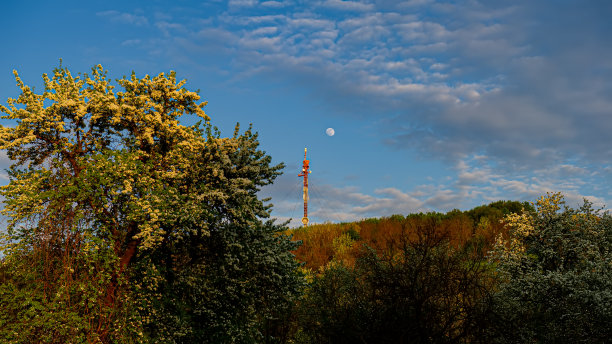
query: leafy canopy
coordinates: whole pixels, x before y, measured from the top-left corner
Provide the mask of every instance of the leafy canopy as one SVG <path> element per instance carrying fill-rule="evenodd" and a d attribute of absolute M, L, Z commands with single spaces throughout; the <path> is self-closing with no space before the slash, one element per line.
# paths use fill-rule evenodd
<path fill-rule="evenodd" d="M 508 237 L 499 237 L 492 260 L 497 264 L 501 285 L 493 300 L 494 316 L 490 316 L 494 330 L 490 342 L 529 342 L 548 343 L 591 342 L 595 343 L 606 342 L 612 334 L 609 325 L 612 319 L 612 219 L 609 214 L 593 209 L 592 204 L 587 201 L 577 210 L 565 205 L 564 197 L 557 192 L 542 197 L 535 203 L 536 207 L 532 211 L 521 214 L 510 214 L 504 219 L 509 229 Z"/>
<path fill-rule="evenodd" d="M 261 186 L 271 183 L 280 173 L 283 164 L 271 166 L 271 158 L 258 148 L 257 136 L 250 129 L 240 135 L 238 125 L 232 137 L 224 138 L 212 126 L 197 92 L 186 90 L 184 81 L 178 81 L 174 72 L 139 78 L 134 74 L 112 82 L 99 64 L 88 74 L 73 76 L 67 68 L 58 67 L 51 76 L 43 75 L 44 91 L 38 94 L 15 74 L 21 94 L 0 107 L 4 119 L 14 120 L 15 126 L 0 126 L 0 146 L 14 162 L 9 171 L 10 183 L 0 190 L 5 199 L 2 213 L 8 217 L 8 235 L 0 248 L 6 255 L 0 267 L 0 306 L 7 310 L 0 318 L 0 337 L 10 342 L 30 342 L 44 334 L 49 342 L 100 342 L 173 341 L 173 337 L 214 331 L 201 328 L 203 311 L 218 333 L 238 333 L 245 338 L 259 336 L 257 321 L 269 320 L 296 293 L 300 283 L 290 251 L 295 246 L 287 236 L 277 235 L 282 228 L 261 220 L 269 215 L 269 207 L 255 195 Z M 250 295 L 234 317 L 221 321 L 221 308 L 197 303 L 201 300 L 213 300 L 220 300 L 229 295 Z M 160 331 L 150 323 L 160 317 L 163 311 L 176 321 L 178 327 L 167 326 Z M 180 118 L 186 115 L 196 116 L 200 121 L 190 126 L 181 125 Z M 256 284 L 267 271 L 274 272 L 275 279 L 263 279 L 267 285 Z M 266 313 L 266 317 L 244 322 L 245 316 Z M 245 264 L 250 264 L 257 269 L 248 270 Z"/>

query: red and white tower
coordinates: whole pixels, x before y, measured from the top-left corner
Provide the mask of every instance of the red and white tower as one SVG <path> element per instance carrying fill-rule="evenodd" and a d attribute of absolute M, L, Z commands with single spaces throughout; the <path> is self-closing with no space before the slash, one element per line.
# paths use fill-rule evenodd
<path fill-rule="evenodd" d="M 304 211 L 304 215 L 302 219 L 303 226 L 306 227 L 309 221 L 307 216 L 308 212 L 307 213 L 308 203 L 308 174 L 312 172 L 309 169 L 309 160 L 306 159 L 307 150 L 305 147 L 304 153 L 305 151 L 302 170 L 298 177 L 303 177 L 304 180 L 303 185 L 303 191 Z"/>

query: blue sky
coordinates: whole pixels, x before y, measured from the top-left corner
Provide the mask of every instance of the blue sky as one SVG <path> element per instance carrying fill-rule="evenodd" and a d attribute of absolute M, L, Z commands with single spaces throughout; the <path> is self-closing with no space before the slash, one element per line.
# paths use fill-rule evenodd
<path fill-rule="evenodd" d="M 300 170 L 304 147 L 308 147 L 311 169 L 310 219 L 315 222 L 336 222 L 424 211 L 464 210 L 496 200 L 533 200 L 549 191 L 562 191 L 574 206 L 584 197 L 607 209 L 612 203 L 612 46 L 612 1 L 399 1 L 377 0 L 266 1 L 248 0 L 212 1 L 40 1 L 4 3 L 0 23 L 3 51 L 0 55 L 0 102 L 17 95 L 12 69 L 17 69 L 26 83 L 41 85 L 41 74 L 56 67 L 60 58 L 72 72 L 84 72 L 101 63 L 115 79 L 134 71 L 140 76 L 175 70 L 191 89 L 200 89 L 213 123 L 230 136 L 237 121 L 258 131 L 262 147 L 275 161 L 287 164 L 282 177 L 261 193 L 272 197 L 275 218 L 299 220 L 302 215 Z M 337 133 L 330 138 L 324 131 L 331 126 Z M 0 166 L 9 164 L 2 156 Z"/>

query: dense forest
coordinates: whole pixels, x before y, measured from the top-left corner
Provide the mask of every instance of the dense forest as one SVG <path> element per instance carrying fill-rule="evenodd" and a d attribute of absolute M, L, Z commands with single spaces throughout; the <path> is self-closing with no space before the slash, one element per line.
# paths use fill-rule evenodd
<path fill-rule="evenodd" d="M 271 157 L 259 149 L 258 137 L 250 128 L 242 132 L 238 126 L 231 137 L 223 137 L 210 121 L 197 92 L 187 91 L 173 73 L 140 78 L 133 75 L 112 82 L 100 65 L 76 77 L 60 65 L 51 76 L 43 75 L 44 91 L 37 94 L 15 74 L 21 94 L 0 109 L 14 125 L 0 126 L 0 146 L 14 163 L 9 170 L 10 183 L 0 189 L 8 229 L 0 235 L 0 343 L 605 343 L 612 337 L 612 216 L 596 209 L 587 201 L 577 209 L 566 206 L 562 194 L 550 193 L 533 202 L 500 201 L 465 211 L 397 215 L 351 223 L 325 224 L 293 229 L 269 220 L 271 206 L 257 195 L 261 187 L 274 182 L 284 165 L 271 165 Z M 185 115 L 199 117 L 200 122 L 185 127 L 178 118 Z"/>
<path fill-rule="evenodd" d="M 295 342 L 304 343 L 604 343 L 612 335 L 609 325 L 612 320 L 611 251 L 612 220 L 609 215 L 598 212 L 587 202 L 579 209 L 566 208 L 561 194 L 549 194 L 532 204 L 501 200 L 466 211 L 454 210 L 445 214 L 437 213 L 398 215 L 380 219 L 369 219 L 354 223 L 321 225 L 291 230 L 294 236 L 304 243 L 295 251 L 309 282 L 304 295 L 297 303 L 295 311 Z"/>

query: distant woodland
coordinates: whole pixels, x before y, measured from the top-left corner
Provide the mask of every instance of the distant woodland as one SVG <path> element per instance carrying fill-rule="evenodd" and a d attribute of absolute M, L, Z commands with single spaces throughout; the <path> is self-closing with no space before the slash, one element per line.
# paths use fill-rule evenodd
<path fill-rule="evenodd" d="M 89 73 L 76 75 L 60 65 L 50 76 L 43 75 L 44 89 L 38 94 L 14 73 L 21 94 L 0 107 L 5 119 L 15 124 L 0 126 L 0 147 L 12 161 L 9 184 L 0 188 L 8 229 L 0 234 L 0 343 L 474 343 L 606 343 L 612 335 L 612 217 L 586 201 L 577 209 L 566 206 L 563 195 L 552 192 L 532 202 L 500 201 L 465 211 L 395 215 L 350 223 L 324 224 L 292 229 L 268 219 L 271 211 L 267 201 L 257 198 L 260 188 L 273 182 L 283 169 L 259 148 L 258 136 L 249 128 L 243 132 L 238 125 L 231 137 L 222 137 L 209 118 L 197 92 L 187 91 L 173 73 L 138 78 L 134 74 L 112 82 L 100 65 Z M 178 120 L 182 116 L 194 116 L 200 121 L 187 127 Z"/>
<path fill-rule="evenodd" d="M 295 305 L 295 343 L 605 343 L 612 334 L 610 329 L 612 292 L 610 251 L 612 240 L 612 220 L 609 215 L 596 212 L 588 202 L 580 209 L 565 208 L 561 194 L 549 194 L 532 204 L 509 201 L 498 201 L 466 211 L 402 215 L 351 223 L 319 225 L 291 231 L 295 239 L 300 239 L 303 243 L 295 252 L 309 283 L 304 295 Z"/>

